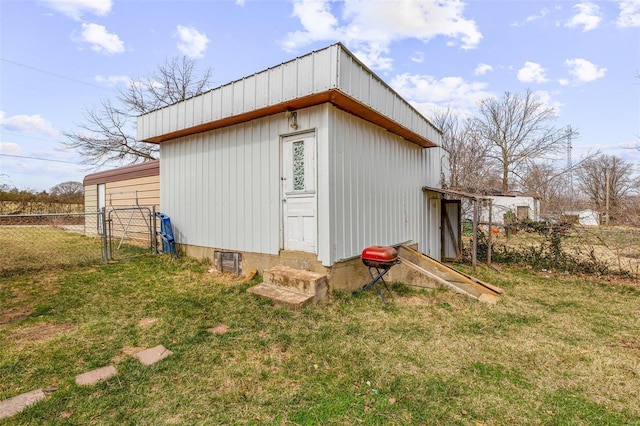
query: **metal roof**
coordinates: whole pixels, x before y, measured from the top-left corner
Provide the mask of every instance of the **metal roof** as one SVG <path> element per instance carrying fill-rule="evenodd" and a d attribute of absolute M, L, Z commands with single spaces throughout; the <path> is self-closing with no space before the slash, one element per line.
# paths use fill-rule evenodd
<path fill-rule="evenodd" d="M 119 181 L 144 177 L 153 176 L 158 176 L 159 174 L 160 160 L 154 160 L 146 162 L 99 172 L 87 175 L 82 182 L 84 186 L 89 185 Z"/>
<path fill-rule="evenodd" d="M 341 42 L 312 52 L 276 66 L 221 86 L 202 94 L 143 115 L 138 118 L 137 135 L 139 140 L 158 143 L 180 137 L 216 129 L 287 111 L 300 109 L 328 102 L 343 110 L 382 127 L 406 139 L 423 147 L 437 146 L 440 142 L 441 132 L 409 103 L 362 63 Z"/>

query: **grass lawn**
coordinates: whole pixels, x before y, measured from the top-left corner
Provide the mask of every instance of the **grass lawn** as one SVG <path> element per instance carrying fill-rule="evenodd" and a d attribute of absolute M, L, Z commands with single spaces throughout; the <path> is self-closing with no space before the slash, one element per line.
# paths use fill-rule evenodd
<path fill-rule="evenodd" d="M 206 263 L 187 258 L 172 261 L 165 256 L 147 256 L 118 263 L 78 266 L 10 274 L 0 277 L 0 400 L 49 385 L 59 387 L 48 398 L 0 424 L 48 425 L 129 424 L 151 425 L 174 424 L 361 424 L 560 425 L 640 425 L 640 289 L 632 284 L 508 269 L 500 273 L 481 269 L 477 276 L 506 290 L 498 305 L 483 304 L 446 290 L 423 291 L 396 284 L 395 301 L 385 308 L 373 291 L 354 299 L 350 294 L 338 294 L 326 303 L 290 313 L 244 292 L 252 283 L 231 284 L 218 282 Z M 76 386 L 75 375 L 113 363 L 119 374 L 92 387 Z M 161 343 L 175 354 L 151 366 L 144 366 L 130 355 Z M 220 325 L 229 327 L 225 333 L 210 333 L 206 329 Z"/>

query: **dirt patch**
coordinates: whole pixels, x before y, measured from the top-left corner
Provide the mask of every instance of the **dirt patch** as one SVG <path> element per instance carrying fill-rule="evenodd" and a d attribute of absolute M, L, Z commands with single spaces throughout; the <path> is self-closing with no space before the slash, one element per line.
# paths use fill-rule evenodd
<path fill-rule="evenodd" d="M 44 323 L 26 327 L 21 327 L 11 331 L 10 334 L 11 338 L 15 341 L 17 345 L 24 345 L 32 343 L 41 343 L 52 339 L 60 335 L 69 333 L 75 329 L 75 326 L 71 324 L 56 324 Z"/>
<path fill-rule="evenodd" d="M 117 363 L 128 357 L 134 356 L 136 354 L 148 348 L 143 347 L 138 347 L 124 346 L 118 353 L 118 354 L 113 357 L 112 360 L 115 363 Z"/>
<path fill-rule="evenodd" d="M 402 303 L 411 306 L 419 306 L 432 305 L 438 302 L 437 300 L 432 298 L 427 297 L 415 296 L 404 296 L 398 299 Z"/>
<path fill-rule="evenodd" d="M 0 330 L 15 322 L 20 320 L 30 315 L 33 311 L 33 309 L 27 308 L 12 308 L 7 310 L 0 312 Z"/>
<path fill-rule="evenodd" d="M 138 326 L 144 329 L 151 327 L 154 324 L 159 321 L 158 318 L 148 317 L 144 317 L 146 318 L 141 318 L 138 322 Z"/>
<path fill-rule="evenodd" d="M 229 329 L 228 325 L 222 324 L 217 325 L 217 326 L 207 329 L 207 331 L 213 334 L 222 334 L 226 333 Z"/>
<path fill-rule="evenodd" d="M 640 340 L 622 340 L 617 346 L 627 349 L 631 350 L 638 351 L 640 352 Z"/>

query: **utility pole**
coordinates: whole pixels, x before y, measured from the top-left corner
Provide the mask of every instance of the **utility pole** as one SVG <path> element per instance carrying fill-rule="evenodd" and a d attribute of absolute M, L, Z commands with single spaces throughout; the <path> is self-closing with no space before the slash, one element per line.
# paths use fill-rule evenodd
<path fill-rule="evenodd" d="M 572 165 L 572 138 L 574 131 L 570 125 L 566 126 L 567 148 L 567 165 L 569 184 L 569 199 L 572 205 L 574 198 L 573 170 Z"/>

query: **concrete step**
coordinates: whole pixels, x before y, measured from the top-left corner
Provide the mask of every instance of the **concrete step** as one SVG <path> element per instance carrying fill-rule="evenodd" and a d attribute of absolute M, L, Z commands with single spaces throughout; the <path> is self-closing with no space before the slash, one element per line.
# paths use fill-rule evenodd
<path fill-rule="evenodd" d="M 318 295 L 324 292 L 326 298 L 327 278 L 325 274 L 291 268 L 283 266 L 277 266 L 263 271 L 263 283 L 284 288 L 304 294 Z"/>
<path fill-rule="evenodd" d="M 293 310 L 301 309 L 305 305 L 313 300 L 315 296 L 311 294 L 304 294 L 284 288 L 262 283 L 247 289 L 249 293 L 272 300 L 276 306 L 283 306 Z"/>
<path fill-rule="evenodd" d="M 267 298 L 273 300 L 276 305 L 285 306 L 291 309 L 298 309 L 308 303 L 321 301 L 327 299 L 327 276 L 324 274 L 281 266 L 277 266 L 263 271 L 263 283 L 250 288 L 247 291 L 258 296 Z"/>

